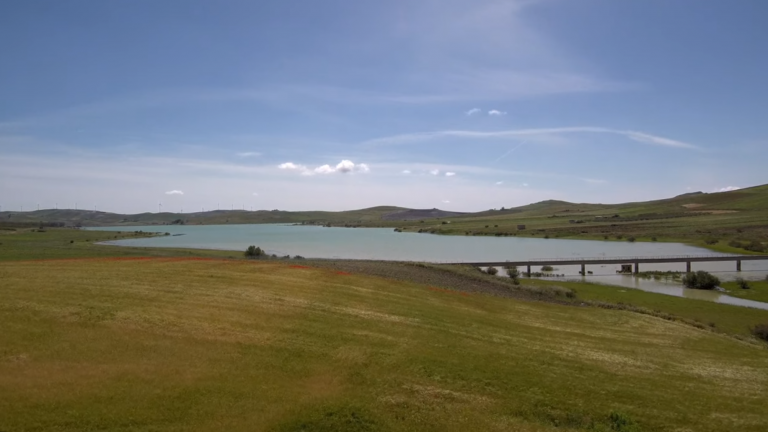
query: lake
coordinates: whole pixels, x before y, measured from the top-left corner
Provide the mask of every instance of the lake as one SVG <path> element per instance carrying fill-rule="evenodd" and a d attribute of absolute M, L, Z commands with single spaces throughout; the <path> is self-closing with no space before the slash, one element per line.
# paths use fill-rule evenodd
<path fill-rule="evenodd" d="M 598 241 L 508 237 L 464 236 L 447 236 L 412 233 L 399 233 L 389 228 L 338 228 L 277 224 L 252 224 L 248 225 L 178 225 L 89 228 L 98 230 L 121 231 L 169 232 L 170 236 L 121 240 L 107 243 L 124 246 L 213 249 L 243 251 L 250 245 L 259 246 L 270 254 L 300 256 L 312 258 L 367 259 L 436 262 L 465 262 L 519 260 L 543 258 L 664 256 L 687 255 L 718 255 L 706 249 L 676 243 Z M 616 273 L 620 265 L 587 266 L 594 274 L 586 277 L 589 281 L 640 289 L 674 295 L 768 309 L 768 304 L 739 299 L 713 292 L 683 289 L 678 283 L 641 279 Z M 768 261 L 744 261 L 741 273 L 735 272 L 735 262 L 693 263 L 693 270 L 707 270 L 727 281 L 739 275 L 746 278 L 761 278 L 768 274 Z M 685 271 L 685 263 L 673 264 L 643 264 L 641 270 L 664 270 Z M 555 272 L 565 274 L 567 279 L 581 278 L 578 266 L 563 266 Z"/>

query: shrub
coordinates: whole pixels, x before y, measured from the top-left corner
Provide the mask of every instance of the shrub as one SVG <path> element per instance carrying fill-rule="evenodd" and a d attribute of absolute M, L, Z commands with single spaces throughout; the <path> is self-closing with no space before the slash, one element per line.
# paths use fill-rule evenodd
<path fill-rule="evenodd" d="M 487 274 L 491 275 L 495 275 L 498 273 L 498 269 L 497 269 L 494 267 L 488 267 L 488 268 L 486 271 Z"/>
<path fill-rule="evenodd" d="M 264 255 L 264 251 L 259 247 L 257 247 L 253 245 L 250 245 L 246 250 L 244 254 L 246 258 L 256 258 L 260 257 Z"/>
<path fill-rule="evenodd" d="M 709 238 L 704 240 L 705 244 L 709 245 L 713 245 L 718 243 L 720 241 L 717 239 L 713 238 Z"/>
<path fill-rule="evenodd" d="M 548 265 L 543 265 L 541 269 L 542 272 L 550 272 L 554 270 L 554 268 L 552 266 Z"/>
<path fill-rule="evenodd" d="M 740 277 L 739 277 L 735 280 L 737 284 L 741 289 L 750 289 L 749 283 L 744 279 Z"/>
<path fill-rule="evenodd" d="M 761 242 L 754 240 L 747 245 L 743 246 L 744 249 L 749 251 L 756 252 L 763 252 L 767 249 L 766 248 Z"/>
<path fill-rule="evenodd" d="M 627 238 L 627 241 L 630 242 L 635 242 L 636 240 L 637 239 L 633 236 L 631 236 Z"/>
<path fill-rule="evenodd" d="M 623 239 L 623 235 L 616 235 L 616 239 L 620 240 Z"/>
<path fill-rule="evenodd" d="M 712 290 L 720 284 L 720 280 L 715 276 L 705 271 L 699 271 L 686 274 L 682 279 L 682 283 L 688 288 L 708 290 Z"/>
<path fill-rule="evenodd" d="M 766 324 L 759 324 L 754 326 L 751 330 L 753 335 L 762 340 L 767 341 L 768 341 L 768 323 L 764 323 Z"/>
<path fill-rule="evenodd" d="M 650 239 L 654 242 L 658 241 L 657 240 L 657 236 L 656 238 L 655 236 Z"/>
<path fill-rule="evenodd" d="M 70 244 L 74 243 L 74 240 L 70 240 Z"/>
<path fill-rule="evenodd" d="M 609 416 L 610 431 L 625 432 L 634 432 L 640 430 L 639 426 L 627 415 L 619 412 L 613 411 Z"/>
<path fill-rule="evenodd" d="M 742 248 L 742 243 L 738 241 L 734 240 L 732 240 L 727 244 L 731 247 L 738 248 Z"/>

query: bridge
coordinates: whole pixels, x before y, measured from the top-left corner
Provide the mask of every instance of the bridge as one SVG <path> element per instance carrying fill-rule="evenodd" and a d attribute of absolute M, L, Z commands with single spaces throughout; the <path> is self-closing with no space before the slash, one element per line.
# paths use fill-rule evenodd
<path fill-rule="evenodd" d="M 469 265 L 476 267 L 503 267 L 507 266 L 526 267 L 530 275 L 532 266 L 557 265 L 581 265 L 581 274 L 586 274 L 586 265 L 617 264 L 634 265 L 634 273 L 639 273 L 641 263 L 686 263 L 686 272 L 691 272 L 691 263 L 696 262 L 717 262 L 734 261 L 736 265 L 736 270 L 741 271 L 743 261 L 768 261 L 768 255 L 684 255 L 678 256 L 632 257 L 600 257 L 584 258 L 580 257 L 568 258 L 534 259 L 522 261 L 482 262 L 466 262 L 444 263 L 440 264 Z"/>

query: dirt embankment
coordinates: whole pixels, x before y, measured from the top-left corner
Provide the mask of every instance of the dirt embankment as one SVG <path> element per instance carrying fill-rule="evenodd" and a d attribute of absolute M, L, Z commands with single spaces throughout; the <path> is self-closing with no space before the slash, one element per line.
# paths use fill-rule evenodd
<path fill-rule="evenodd" d="M 502 277 L 487 275 L 470 266 L 442 266 L 420 263 L 381 261 L 347 260 L 309 260 L 304 263 L 309 266 L 332 269 L 338 271 L 361 274 L 417 283 L 469 293 L 479 293 L 510 298 L 533 300 L 540 300 L 561 303 L 570 302 L 571 290 L 559 287 L 534 287 L 523 285 L 514 285 L 511 279 Z"/>

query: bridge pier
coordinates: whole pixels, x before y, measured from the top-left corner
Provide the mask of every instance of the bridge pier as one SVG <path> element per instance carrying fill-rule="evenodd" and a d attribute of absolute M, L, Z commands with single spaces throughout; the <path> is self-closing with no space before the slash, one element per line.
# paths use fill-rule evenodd
<path fill-rule="evenodd" d="M 686 273 L 690 273 L 691 271 L 691 263 L 692 262 L 688 261 L 686 263 Z"/>
<path fill-rule="evenodd" d="M 742 264 L 741 260 L 736 260 L 737 267 L 737 271 L 742 271 L 742 267 L 741 263 Z"/>
<path fill-rule="evenodd" d="M 634 265 L 634 273 L 637 274 L 640 272 L 639 267 L 639 262 L 635 262 Z"/>
<path fill-rule="evenodd" d="M 584 276 L 586 276 L 586 266 L 585 264 L 581 264 L 581 274 Z"/>
<path fill-rule="evenodd" d="M 531 266 L 529 265 L 527 265 L 527 276 L 530 277 L 531 273 Z"/>

